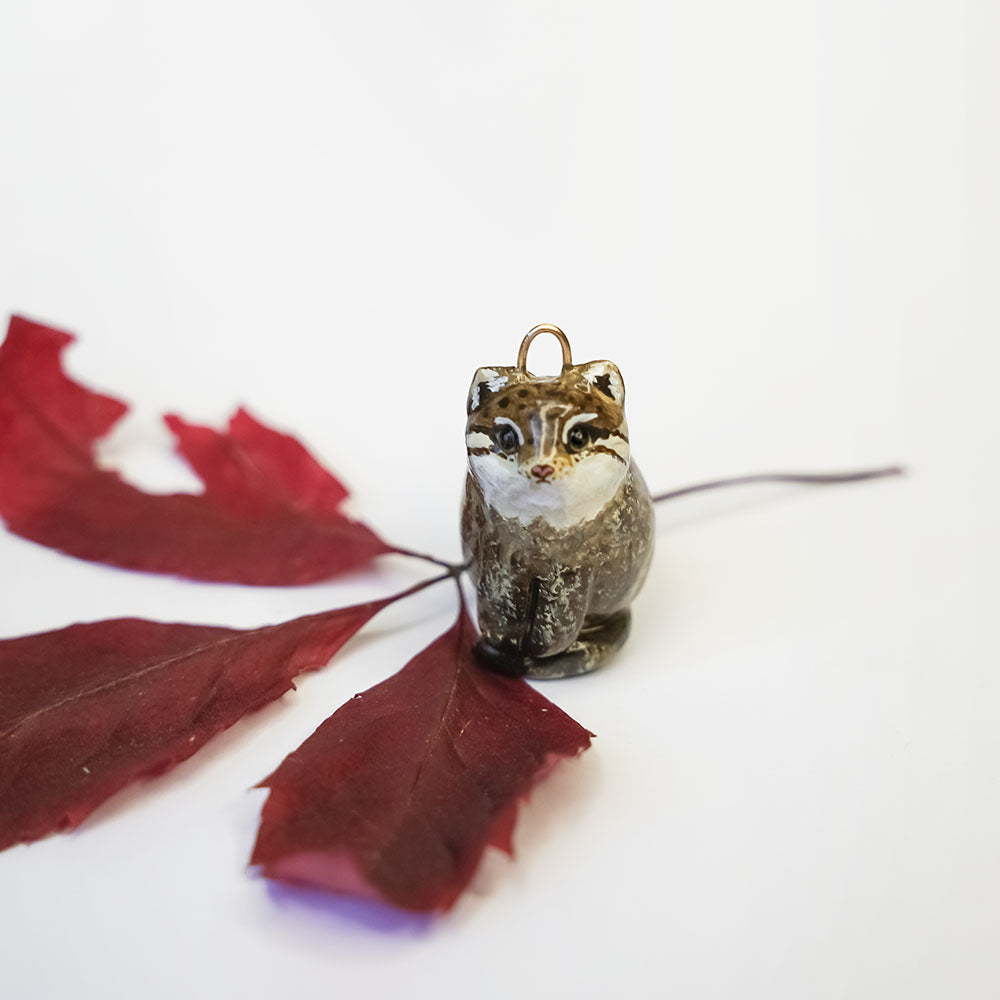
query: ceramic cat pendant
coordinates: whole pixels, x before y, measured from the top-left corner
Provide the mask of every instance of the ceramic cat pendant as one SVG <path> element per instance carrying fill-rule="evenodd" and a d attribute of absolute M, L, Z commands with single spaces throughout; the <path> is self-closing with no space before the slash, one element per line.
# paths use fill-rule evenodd
<path fill-rule="evenodd" d="M 630 625 L 630 604 L 645 579 L 653 551 L 653 510 L 649 491 L 630 455 L 622 376 L 613 362 L 600 360 L 574 366 L 568 341 L 560 328 L 546 324 L 533 328 L 522 342 L 516 366 L 480 368 L 474 376 L 468 397 L 466 439 L 469 462 L 462 519 L 463 551 L 477 592 L 480 660 L 501 673 L 539 678 L 558 678 L 588 672 L 603 664 L 626 640 Z M 544 331 L 557 337 L 562 347 L 562 371 L 554 377 L 533 376 L 527 369 L 527 353 L 533 338 Z"/>

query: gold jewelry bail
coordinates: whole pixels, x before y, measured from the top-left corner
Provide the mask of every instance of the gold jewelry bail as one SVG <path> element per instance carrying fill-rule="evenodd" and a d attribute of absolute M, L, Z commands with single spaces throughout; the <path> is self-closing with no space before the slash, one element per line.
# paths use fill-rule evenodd
<path fill-rule="evenodd" d="M 572 366 L 571 349 L 568 339 L 563 331 L 557 326 L 553 324 L 539 324 L 528 331 L 521 344 L 519 349 L 516 367 L 523 372 L 527 373 L 526 365 L 529 347 L 534 339 L 541 333 L 549 333 L 555 336 L 560 344 L 562 355 L 563 370 Z"/>

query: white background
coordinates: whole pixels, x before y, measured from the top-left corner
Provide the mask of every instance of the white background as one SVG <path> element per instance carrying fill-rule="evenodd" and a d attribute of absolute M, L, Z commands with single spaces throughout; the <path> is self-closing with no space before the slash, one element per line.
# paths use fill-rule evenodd
<path fill-rule="evenodd" d="M 244 870 L 264 793 L 247 791 L 349 696 L 387 676 L 453 620 L 453 595 L 442 587 L 386 614 L 297 692 L 237 726 L 171 775 L 116 797 L 78 831 L 0 855 L 0 989 L 5 997 L 378 997 L 983 998 L 999 996 L 998 486 L 997 7 L 988 1 L 687 2 L 77 3 L 4 1 L 0 7 L 0 306 L 79 333 L 67 363 L 77 378 L 135 402 L 134 412 L 102 450 L 104 460 L 150 488 L 197 488 L 190 473 L 166 458 L 162 411 L 217 424 L 241 401 L 266 422 L 296 433 L 353 488 L 354 508 L 390 541 L 457 558 L 465 392 L 477 365 L 512 362 L 523 331 L 543 320 L 566 328 L 579 360 L 610 356 L 625 373 L 634 454 L 653 489 L 749 471 L 838 469 L 905 461 L 908 479 L 828 490 L 760 489 L 687 499 L 661 511 L 655 568 L 634 607 L 634 635 L 614 666 L 589 678 L 547 684 L 543 691 L 599 736 L 592 750 L 541 786 L 519 824 L 516 862 L 491 854 L 469 893 L 446 918 L 405 917 L 365 904 L 273 888 Z M 251 626 L 390 592 L 424 573 L 400 558 L 338 583 L 289 590 L 200 585 L 103 569 L 0 536 L 0 621 L 5 637 L 119 615 Z M 557 353 L 544 344 L 536 367 L 553 367 Z"/>

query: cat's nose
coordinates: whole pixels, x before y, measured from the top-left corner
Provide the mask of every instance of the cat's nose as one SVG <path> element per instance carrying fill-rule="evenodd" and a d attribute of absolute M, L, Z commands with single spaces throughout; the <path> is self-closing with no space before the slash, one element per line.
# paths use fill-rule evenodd
<path fill-rule="evenodd" d="M 537 465 L 537 464 L 530 469 L 531 476 L 543 482 L 553 475 L 555 469 L 550 465 Z"/>

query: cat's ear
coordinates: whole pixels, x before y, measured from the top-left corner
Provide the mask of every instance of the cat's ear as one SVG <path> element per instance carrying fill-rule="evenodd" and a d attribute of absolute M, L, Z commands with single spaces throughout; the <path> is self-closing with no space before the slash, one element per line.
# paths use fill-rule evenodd
<path fill-rule="evenodd" d="M 474 376 L 469 391 L 467 402 L 467 413 L 470 414 L 485 405 L 489 399 L 507 385 L 517 381 L 523 381 L 523 374 L 516 368 L 494 366 L 478 368 Z"/>
<path fill-rule="evenodd" d="M 617 366 L 609 361 L 602 360 L 591 362 L 580 366 L 580 372 L 583 378 L 599 391 L 611 399 L 620 406 L 624 406 L 625 393 L 623 380 Z"/>

